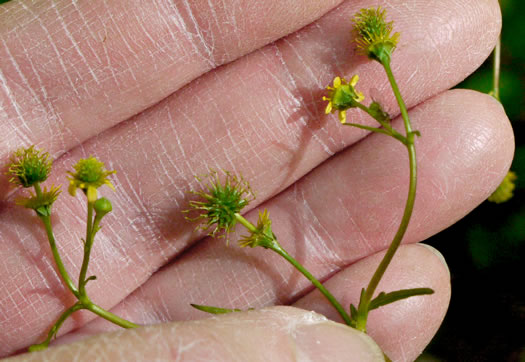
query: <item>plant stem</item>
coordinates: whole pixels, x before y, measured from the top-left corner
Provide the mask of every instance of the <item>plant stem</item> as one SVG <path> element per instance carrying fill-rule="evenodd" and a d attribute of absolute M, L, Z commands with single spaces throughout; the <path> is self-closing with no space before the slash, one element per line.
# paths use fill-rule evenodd
<path fill-rule="evenodd" d="M 51 340 L 56 334 L 66 319 L 74 312 L 82 309 L 86 309 L 111 322 L 124 328 L 135 328 L 139 326 L 110 312 L 91 302 L 87 295 L 85 287 L 89 279 L 86 276 L 88 268 L 91 250 L 96 232 L 99 228 L 99 224 L 104 214 L 98 214 L 93 217 L 94 206 L 94 202 L 88 202 L 86 237 L 84 245 L 84 256 L 78 282 L 78 290 L 66 270 L 59 254 L 53 232 L 49 212 L 47 215 L 37 212 L 37 214 L 44 224 L 52 253 L 59 273 L 67 286 L 78 300 L 75 304 L 66 310 L 59 318 L 49 332 L 45 341 L 39 344 L 32 345 L 28 351 L 37 351 L 47 348 Z M 39 184 L 35 184 L 34 187 L 37 197 L 42 197 L 42 191 Z"/>
<path fill-rule="evenodd" d="M 348 314 L 335 297 L 326 289 L 322 283 L 318 280 L 304 267 L 295 259 L 285 251 L 276 240 L 276 245 L 270 248 L 285 259 L 307 278 L 326 298 L 332 305 L 337 311 L 347 325 L 352 326 L 353 322 Z"/>
<path fill-rule="evenodd" d="M 326 289 L 322 283 L 318 280 L 301 264 L 284 250 L 275 238 L 271 244 L 264 245 L 264 247 L 274 251 L 286 260 L 300 272 L 322 293 L 338 312 L 347 325 L 351 326 L 353 324 L 351 319 L 344 309 L 334 296 Z M 256 232 L 256 227 L 242 216 L 236 212 L 235 216 L 237 221 L 247 228 L 250 232 Z"/>
<path fill-rule="evenodd" d="M 84 253 L 83 260 L 79 277 L 79 291 L 81 296 L 87 297 L 85 288 L 86 282 L 86 277 L 90 256 L 90 254 L 94 239 L 93 226 L 93 214 L 94 202 L 88 202 L 87 207 L 87 216 L 86 237 L 84 247 Z"/>
<path fill-rule="evenodd" d="M 381 63 L 383 66 L 387 75 L 389 81 L 400 109 L 401 113 L 403 119 L 406 132 L 406 137 L 408 138 L 412 132 L 412 130 L 409 118 L 407 109 L 394 76 L 392 72 L 389 58 Z"/>
<path fill-rule="evenodd" d="M 252 223 L 247 220 L 241 215 L 239 213 L 235 213 L 235 216 L 236 220 L 251 232 L 256 232 L 257 229 L 256 228 Z"/>
<path fill-rule="evenodd" d="M 108 311 L 93 303 L 91 303 L 87 305 L 86 304 L 85 308 L 105 319 L 121 327 L 129 329 L 132 328 L 136 328 L 140 326 L 136 324 L 122 318 Z"/>
<path fill-rule="evenodd" d="M 36 213 L 42 221 L 44 225 L 49 243 L 53 256 L 55 262 L 59 273 L 65 283 L 72 293 L 78 298 L 79 292 L 69 275 L 62 261 L 59 253 L 57 247 L 56 242 L 52 228 L 51 219 L 49 215 L 43 215 Z M 43 194 L 39 184 L 35 184 L 34 187 L 37 197 L 39 197 Z"/>
<path fill-rule="evenodd" d="M 500 101 L 500 80 L 501 58 L 501 37 L 499 37 L 493 53 L 493 89 L 492 93 L 493 97 Z"/>
<path fill-rule="evenodd" d="M 46 349 L 53 338 L 57 333 L 60 328 L 66 319 L 73 313 L 79 310 L 85 308 L 80 301 L 75 304 L 64 312 L 62 314 L 57 321 L 50 330 L 46 339 L 44 342 L 30 346 L 29 349 L 30 352 Z"/>
<path fill-rule="evenodd" d="M 405 137 L 391 127 L 391 125 L 378 117 L 372 112 L 370 108 L 356 101 L 356 106 L 368 114 L 377 121 L 383 128 L 383 129 L 365 126 L 353 123 L 346 123 L 342 124 L 368 130 L 373 132 L 382 133 L 388 135 L 398 140 L 402 143 L 406 145 L 407 141 Z"/>
<path fill-rule="evenodd" d="M 404 236 L 411 218 L 415 202 L 417 181 L 417 170 L 416 155 L 414 141 L 414 134 L 412 130 L 411 125 L 406 106 L 400 93 L 398 86 L 391 69 L 389 60 L 382 62 L 399 106 L 404 123 L 406 132 L 407 147 L 409 159 L 409 165 L 410 171 L 408 195 L 402 220 L 393 240 L 371 279 L 360 300 L 356 325 L 356 329 L 366 332 L 366 328 L 369 306 L 375 291 L 379 283 L 394 255 L 399 247 Z"/>

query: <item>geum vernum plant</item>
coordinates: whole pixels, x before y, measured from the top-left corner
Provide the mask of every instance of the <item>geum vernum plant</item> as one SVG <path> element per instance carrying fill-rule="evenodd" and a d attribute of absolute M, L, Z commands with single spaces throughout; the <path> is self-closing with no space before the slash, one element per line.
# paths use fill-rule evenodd
<path fill-rule="evenodd" d="M 417 173 L 415 138 L 420 132 L 412 130 L 407 110 L 390 65 L 392 56 L 400 37 L 399 33 L 393 33 L 393 23 L 385 21 L 385 11 L 380 8 L 362 9 L 355 15 L 353 34 L 359 52 L 383 67 L 398 104 L 404 125 L 404 134 L 394 129 L 391 124 L 391 119 L 379 103 L 374 101 L 368 106 L 363 104 L 364 94 L 356 89 L 359 75 L 354 75 L 349 82 L 339 76 L 334 78 L 332 86 L 327 87 L 328 93 L 322 100 L 327 101 L 326 113 L 338 112 L 341 124 L 383 134 L 392 137 L 402 143 L 407 148 L 410 170 L 408 195 L 403 216 L 399 227 L 387 251 L 368 284 L 362 291 L 357 307 L 350 305 L 348 310 L 302 265 L 296 260 L 281 246 L 272 230 L 270 217 L 267 210 L 260 212 L 256 226 L 241 215 L 241 211 L 254 197 L 246 180 L 225 171 L 222 176 L 215 170 L 206 177 L 199 177 L 199 181 L 206 181 L 206 190 L 192 192 L 200 198 L 190 202 L 190 209 L 186 211 L 190 220 L 200 220 L 204 222 L 198 227 L 211 230 L 210 235 L 228 234 L 237 224 L 241 224 L 248 232 L 239 242 L 241 247 L 263 247 L 280 255 L 306 277 L 327 299 L 336 310 L 347 325 L 366 333 L 368 312 L 390 303 L 413 296 L 434 293 L 430 288 L 420 288 L 401 290 L 387 293 L 381 292 L 374 298 L 377 287 L 400 244 L 407 229 L 412 213 L 416 195 Z M 346 111 L 351 108 L 357 108 L 365 112 L 378 122 L 380 127 L 372 127 L 348 122 Z M 212 313 L 224 313 L 238 310 L 193 304 L 195 308 Z"/>
<path fill-rule="evenodd" d="M 83 309 L 88 310 L 124 328 L 135 328 L 136 324 L 121 318 L 93 303 L 86 292 L 86 286 L 89 281 L 95 280 L 96 276 L 87 276 L 91 250 L 96 234 L 100 230 L 103 217 L 112 211 L 112 204 L 106 197 L 98 197 L 98 188 L 104 185 L 114 188 L 107 177 L 115 172 L 106 170 L 104 164 L 93 157 L 79 160 L 74 167 L 75 172 L 69 172 L 69 193 L 74 197 L 77 189 L 81 190 L 87 198 L 87 211 L 86 236 L 82 241 L 84 249 L 84 255 L 77 283 L 74 282 L 63 263 L 57 247 L 51 221 L 52 207 L 60 193 L 60 187 L 42 188 L 41 184 L 46 181 L 51 171 L 52 165 L 49 154 L 38 150 L 33 147 L 19 149 L 13 154 L 8 171 L 10 182 L 23 188 L 33 188 L 34 192 L 30 192 L 29 196 L 18 198 L 16 203 L 34 211 L 45 227 L 49 243 L 58 272 L 66 286 L 77 299 L 76 303 L 63 312 L 48 333 L 47 337 L 42 343 L 31 346 L 28 350 L 33 351 L 45 349 L 57 334 L 64 321 L 75 312 Z"/>

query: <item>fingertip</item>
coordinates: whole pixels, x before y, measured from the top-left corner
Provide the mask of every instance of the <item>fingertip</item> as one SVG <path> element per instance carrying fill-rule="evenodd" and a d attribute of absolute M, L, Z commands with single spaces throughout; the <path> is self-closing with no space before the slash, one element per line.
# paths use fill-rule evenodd
<path fill-rule="evenodd" d="M 299 329 L 295 335 L 295 339 L 297 347 L 297 360 L 302 361 L 342 361 L 385 361 L 381 350 L 371 337 L 350 327 L 337 323 L 327 322 L 304 326 Z"/>

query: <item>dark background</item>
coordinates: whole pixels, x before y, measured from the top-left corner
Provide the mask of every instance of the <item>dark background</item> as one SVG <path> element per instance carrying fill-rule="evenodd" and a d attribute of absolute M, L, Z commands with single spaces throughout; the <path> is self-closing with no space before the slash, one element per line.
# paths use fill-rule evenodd
<path fill-rule="evenodd" d="M 525 0 L 501 0 L 503 16 L 501 83 L 501 100 L 512 123 L 516 138 L 516 151 L 512 169 L 518 176 L 514 198 L 503 204 L 484 203 L 452 227 L 425 241 L 442 252 L 448 262 L 451 273 L 452 297 L 448 313 L 438 333 L 419 361 L 514 361 L 525 362 L 525 172 L 525 99 L 524 95 L 525 79 Z M 474 89 L 488 93 L 492 88 L 492 56 L 481 68 L 457 87 Z"/>
<path fill-rule="evenodd" d="M 450 308 L 439 332 L 418 361 L 514 361 L 525 362 L 525 275 L 523 265 L 525 261 L 525 79 L 525 0 L 501 0 L 504 22 L 502 38 L 501 99 L 514 128 L 516 137 L 516 153 L 512 169 L 518 176 L 514 199 L 504 204 L 484 203 L 457 224 L 425 241 L 441 251 L 448 262 L 451 271 L 452 293 Z M 487 93 L 492 89 L 492 57 L 483 66 L 458 87 L 475 89 Z M 0 4 L 9 1 L 0 0 Z"/>

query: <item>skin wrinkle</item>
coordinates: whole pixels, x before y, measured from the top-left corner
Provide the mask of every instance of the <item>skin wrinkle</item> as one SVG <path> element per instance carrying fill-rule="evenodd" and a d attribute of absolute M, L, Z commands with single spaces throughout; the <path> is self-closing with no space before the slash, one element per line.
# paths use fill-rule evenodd
<path fill-rule="evenodd" d="M 170 6 L 166 1 L 157 1 L 149 7 L 142 6 L 136 7 L 131 7 L 137 16 L 134 20 L 132 17 L 133 12 L 118 12 L 118 17 L 113 16 L 114 8 L 120 6 L 116 2 L 111 4 L 101 0 L 92 5 L 97 8 L 106 6 L 105 16 L 100 18 L 98 13 L 90 12 L 87 8 L 82 6 L 77 2 L 67 5 L 66 2 L 53 2 L 50 6 L 42 3 L 38 4 L 22 3 L 16 5 L 24 8 L 17 8 L 22 17 L 32 17 L 32 20 L 24 22 L 19 22 L 12 26 L 8 25 L 3 28 L 10 34 L 22 34 L 23 29 L 30 27 L 40 26 L 44 24 L 50 28 L 43 28 L 43 34 L 48 42 L 52 39 L 60 39 L 62 45 L 67 45 L 61 48 L 66 52 L 66 57 L 75 56 L 77 61 L 73 61 L 59 57 L 59 62 L 63 69 L 69 68 L 73 65 L 72 71 L 76 72 L 74 78 L 69 78 L 69 83 L 74 92 L 81 93 L 95 88 L 85 76 L 83 72 L 90 75 L 92 79 L 97 79 L 101 84 L 105 85 L 108 76 L 119 83 L 118 79 L 122 79 L 118 72 L 124 70 L 123 76 L 134 78 L 133 86 L 124 88 L 127 85 L 122 83 L 116 85 L 120 90 L 122 95 L 127 94 L 142 94 L 141 90 L 147 86 L 140 87 L 136 85 L 138 79 L 133 71 L 136 67 L 133 57 L 138 53 L 133 51 L 132 45 L 126 42 L 130 35 L 120 30 L 120 26 L 124 19 L 131 19 L 136 22 L 137 18 L 158 19 L 155 23 L 156 28 L 167 28 L 167 31 L 160 37 L 155 37 L 161 41 L 156 44 L 157 48 L 153 52 L 146 50 L 142 53 L 148 57 L 164 52 L 165 55 L 156 57 L 155 62 L 152 63 L 153 68 L 162 71 L 171 63 L 176 59 L 183 59 L 182 61 L 187 64 L 190 58 L 184 57 L 176 57 L 172 56 L 173 47 L 168 44 L 164 45 L 164 39 L 169 39 L 173 44 L 174 33 L 182 34 L 180 30 L 175 31 L 176 28 L 173 22 L 175 10 L 172 3 Z M 64 128 L 68 128 L 73 130 L 74 134 L 66 134 L 67 138 L 58 136 L 57 138 L 67 139 L 69 143 L 65 144 L 62 142 L 57 144 L 53 141 L 51 152 L 53 154 L 59 154 L 63 152 L 73 144 L 78 143 L 75 139 L 82 141 L 86 138 L 79 134 L 78 129 L 68 127 L 72 125 L 70 119 L 71 113 L 65 114 L 63 109 L 59 107 L 56 111 L 59 118 L 63 118 L 65 123 Z M 112 60 L 108 54 L 108 48 L 117 37 L 124 48 L 131 56 L 122 57 L 122 63 L 125 67 L 120 67 L 120 70 L 115 71 Z M 253 49 L 245 48 L 249 45 L 246 41 L 242 49 L 238 49 L 241 53 L 233 51 L 230 55 L 227 51 L 225 56 L 230 56 L 230 61 L 242 53 Z M 43 98 L 50 100 L 55 103 L 61 100 L 52 94 L 56 91 L 50 87 L 50 91 L 44 89 L 42 90 L 50 95 Z M 142 35 L 150 44 L 153 39 L 151 31 L 149 31 L 151 27 L 142 29 Z M 104 104 L 109 102 L 109 95 L 113 95 L 104 90 L 97 93 L 92 93 L 92 95 L 99 94 L 103 99 Z M 77 35 L 82 33 L 76 30 L 80 27 L 85 29 L 85 33 L 89 37 L 86 39 L 78 39 Z M 111 112 L 115 114 L 122 113 L 118 105 L 118 100 L 112 99 L 116 105 Z M 34 67 L 33 57 L 29 57 L 23 61 L 29 66 Z M 54 63 L 46 62 L 47 58 L 37 58 L 40 64 L 54 65 Z M 99 37 L 93 30 L 95 26 L 99 26 L 103 27 Z M 109 66 L 103 68 L 100 60 L 105 57 Z M 50 22 L 43 22 L 43 17 L 52 17 L 54 20 Z M 180 47 L 181 41 L 174 42 L 176 49 L 186 49 Z M 305 18 L 298 21 L 307 22 L 309 17 L 313 20 L 312 13 Z M 184 76 L 181 79 L 183 84 L 192 79 Z M 153 13 L 161 15 L 156 17 L 146 16 L 142 15 Z M 25 48 L 26 39 L 20 43 L 22 48 Z M 72 16 L 78 18 L 80 21 L 69 20 Z M 37 81 L 41 84 L 48 80 L 41 79 Z M 112 52 L 111 57 L 122 55 Z M 322 6 L 327 7 L 335 5 L 327 3 Z M 254 42 L 253 47 L 260 46 L 260 43 Z M 37 48 L 32 47 L 30 50 L 33 54 Z M 12 8 L 11 3 L 3 7 Z M 209 14 L 210 16 L 216 16 L 218 12 L 214 11 L 213 15 Z M 82 86 L 78 86 L 77 80 L 82 82 Z M 275 33 L 272 39 L 268 38 L 268 41 L 275 40 Z M 65 131 L 57 132 L 57 134 L 71 132 Z M 288 27 L 293 26 L 293 21 L 288 24 Z M 263 21 L 260 26 L 268 26 Z M 235 31 L 235 35 L 240 37 L 240 33 Z M 138 29 L 145 24 L 140 22 Z M 131 59 L 133 63 L 126 63 Z M 54 57 L 57 56 L 56 48 Z M 74 65 L 82 65 L 82 67 L 78 67 Z M 318 12 L 314 17 L 321 14 Z M 94 15 L 98 17 L 93 20 Z M 134 114 L 129 112 L 128 116 Z M 96 117 L 103 117 L 101 114 Z M 159 8 L 163 10 L 159 13 Z M 7 41 L 12 41 L 8 37 Z M 87 60 L 90 64 L 85 64 Z M 20 54 L 14 56 L 20 57 Z M 66 43 L 71 44 L 69 47 Z M 62 40 L 66 40 L 65 44 Z M 158 66 L 161 64 L 165 66 Z"/>
<path fill-rule="evenodd" d="M 88 70 L 88 71 L 97 85 L 100 85 L 100 82 L 97 76 L 89 64 L 74 38 L 71 33 L 68 29 L 67 25 L 64 20 L 64 19 L 56 7 L 56 5 L 53 1 L 51 6 L 53 10 L 54 10 L 67 38 L 69 39 L 75 50 Z"/>
<path fill-rule="evenodd" d="M 20 5 L 29 13 L 34 16 L 38 23 L 40 27 L 46 35 L 49 44 L 53 50 L 55 54 L 60 66 L 68 81 L 71 89 L 75 94 L 77 98 L 80 98 L 80 95 L 75 84 L 71 78 L 70 73 L 66 67 L 64 62 L 61 56 L 61 54 L 58 50 L 56 45 L 52 38 L 47 26 L 43 23 L 41 19 L 27 6 L 23 3 Z"/>
<path fill-rule="evenodd" d="M 121 146 L 116 146 L 119 147 Z M 89 149 L 89 148 L 88 147 L 88 149 Z"/>

